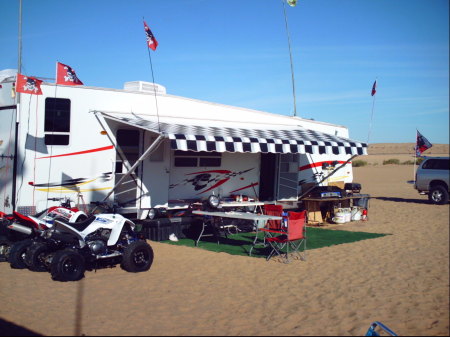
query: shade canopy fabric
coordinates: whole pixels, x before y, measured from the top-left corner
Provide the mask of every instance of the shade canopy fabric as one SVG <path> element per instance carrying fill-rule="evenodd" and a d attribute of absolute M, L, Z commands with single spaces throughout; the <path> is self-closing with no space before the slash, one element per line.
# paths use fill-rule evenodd
<path fill-rule="evenodd" d="M 162 135 L 170 140 L 172 150 L 193 151 L 224 152 L 259 153 L 275 153 L 328 154 L 367 155 L 367 144 L 309 129 L 294 125 L 290 127 L 283 125 L 272 125 L 264 127 L 251 128 L 248 124 L 240 124 L 236 122 L 235 127 L 223 125 L 214 126 L 188 125 L 160 122 L 153 116 L 105 112 L 101 112 L 104 118 L 144 129 Z"/>

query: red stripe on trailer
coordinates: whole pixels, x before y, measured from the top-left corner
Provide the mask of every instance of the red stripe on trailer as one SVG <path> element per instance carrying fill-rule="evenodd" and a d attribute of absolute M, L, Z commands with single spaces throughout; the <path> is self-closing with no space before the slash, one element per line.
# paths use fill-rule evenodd
<path fill-rule="evenodd" d="M 42 157 L 41 157 L 35 159 L 42 159 L 51 158 L 68 156 L 84 154 L 96 152 L 113 149 L 114 148 L 111 144 L 111 146 L 109 146 L 93 149 L 77 152 L 70 153 L 52 156 Z"/>

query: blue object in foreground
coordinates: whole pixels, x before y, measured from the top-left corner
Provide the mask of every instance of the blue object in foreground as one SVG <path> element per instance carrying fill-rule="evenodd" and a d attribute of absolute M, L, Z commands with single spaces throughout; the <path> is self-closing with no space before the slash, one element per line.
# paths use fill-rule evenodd
<path fill-rule="evenodd" d="M 365 336 L 380 336 L 380 335 L 376 330 L 377 326 L 378 327 L 382 330 L 383 330 L 391 336 L 397 336 L 397 334 L 380 322 L 376 321 L 370 325 L 370 326 Z"/>

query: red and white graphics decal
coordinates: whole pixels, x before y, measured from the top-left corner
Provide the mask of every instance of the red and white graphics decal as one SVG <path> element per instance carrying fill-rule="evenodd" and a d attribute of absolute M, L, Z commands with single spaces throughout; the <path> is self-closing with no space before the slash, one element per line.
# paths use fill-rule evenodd
<path fill-rule="evenodd" d="M 255 168 L 251 168 L 246 170 L 241 171 L 219 170 L 212 170 L 189 173 L 187 175 L 192 177 L 187 178 L 180 182 L 169 186 L 169 189 L 173 189 L 180 186 L 192 185 L 194 190 L 194 191 L 198 192 L 197 195 L 205 193 L 225 184 L 231 179 L 242 175 L 254 169 Z M 249 185 L 240 187 L 231 192 L 237 191 L 252 187 L 257 185 L 257 182 Z"/>
<path fill-rule="evenodd" d="M 347 161 L 337 160 L 335 161 L 327 161 L 315 162 L 299 167 L 299 184 L 303 184 L 306 183 L 319 181 L 329 174 L 324 168 L 326 166 L 327 168 L 332 170 L 345 163 Z M 341 176 L 330 179 L 331 180 L 343 180 L 349 177 L 350 172 L 344 172 L 346 173 L 340 172 L 345 175 Z M 308 169 L 309 170 L 313 171 L 308 173 Z M 347 163 L 347 164 L 351 165 L 351 162 Z M 311 173 L 311 175 L 308 174 Z"/>

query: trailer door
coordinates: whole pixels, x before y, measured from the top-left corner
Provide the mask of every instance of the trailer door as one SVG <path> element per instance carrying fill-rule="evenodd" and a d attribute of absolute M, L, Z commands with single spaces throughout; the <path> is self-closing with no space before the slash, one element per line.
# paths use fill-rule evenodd
<path fill-rule="evenodd" d="M 299 184 L 298 183 L 298 176 L 299 154 L 279 154 L 278 177 L 278 191 L 277 200 L 297 200 Z"/>

